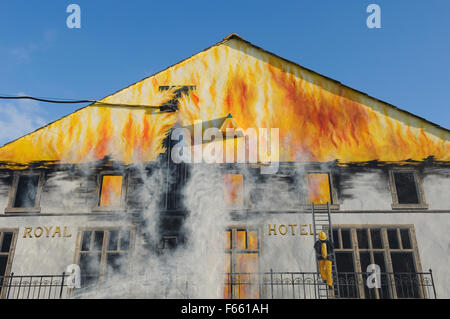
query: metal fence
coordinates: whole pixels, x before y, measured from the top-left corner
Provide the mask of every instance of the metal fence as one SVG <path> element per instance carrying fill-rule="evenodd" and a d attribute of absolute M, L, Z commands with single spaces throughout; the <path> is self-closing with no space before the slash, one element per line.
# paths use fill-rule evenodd
<path fill-rule="evenodd" d="M 326 291 L 325 298 L 343 298 L 366 299 L 402 299 L 406 298 L 427 299 L 437 298 L 436 294 L 432 271 L 425 273 L 380 273 L 379 288 L 368 288 L 367 281 L 371 273 L 339 273 L 335 279 L 333 288 L 328 288 L 322 281 L 316 272 L 276 272 L 272 271 L 261 273 L 226 273 L 224 280 L 224 298 L 239 299 L 239 298 L 252 299 L 316 299 L 325 297 L 322 291 Z M 74 289 L 68 287 L 68 276 L 64 273 L 60 275 L 44 275 L 18 276 L 13 274 L 0 277 L 0 297 L 4 299 L 48 299 L 89 298 L 89 292 L 98 285 L 94 280 L 89 280 L 90 285 L 82 285 L 82 288 Z M 182 283 L 186 288 L 185 294 L 180 294 L 179 298 L 189 298 L 188 287 L 192 287 L 196 284 L 187 281 Z M 127 276 L 122 278 L 127 281 Z"/>
<path fill-rule="evenodd" d="M 437 298 L 432 271 L 425 273 L 380 273 L 378 288 L 369 288 L 366 281 L 372 281 L 370 277 L 372 273 L 338 273 L 338 282 L 334 289 L 339 289 L 339 297 L 344 298 L 371 299 L 433 299 Z"/>
<path fill-rule="evenodd" d="M 61 275 L 16 275 L 13 273 L 7 276 L 0 276 L 0 299 L 63 299 L 76 298 L 90 288 L 97 286 L 95 280 L 99 276 L 82 276 L 82 281 L 89 284 L 83 289 L 73 289 L 68 286 L 69 275 L 63 272 Z"/>
<path fill-rule="evenodd" d="M 0 276 L 0 297 L 3 299 L 64 299 L 69 297 L 68 289 L 66 280 L 67 276 L 64 272 L 62 275 L 37 275 L 19 276 L 12 273 L 8 276 Z"/>
<path fill-rule="evenodd" d="M 225 275 L 224 298 L 237 299 L 251 299 L 255 298 L 272 299 L 318 299 L 317 289 L 321 283 L 318 279 L 317 273 L 313 272 L 271 272 L 261 273 L 229 273 Z"/>
<path fill-rule="evenodd" d="M 380 273 L 376 287 L 369 288 L 367 281 L 372 282 L 372 273 L 355 272 L 347 273 L 338 273 L 332 288 L 325 285 L 318 274 L 314 272 L 281 272 L 249 273 L 231 273 L 226 275 L 225 288 L 225 298 L 232 298 L 297 299 L 341 298 L 368 299 L 432 299 L 437 298 L 432 272 L 430 269 L 428 273 Z M 325 294 L 321 293 L 326 290 Z"/>

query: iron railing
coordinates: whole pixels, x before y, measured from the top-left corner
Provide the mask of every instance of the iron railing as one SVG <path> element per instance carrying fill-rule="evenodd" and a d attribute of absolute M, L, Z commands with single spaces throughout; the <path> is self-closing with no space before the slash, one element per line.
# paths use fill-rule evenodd
<path fill-rule="evenodd" d="M 64 299 L 69 297 L 67 284 L 66 280 L 67 276 L 64 272 L 62 275 L 33 275 L 21 276 L 11 273 L 11 275 L 5 276 L 0 276 L 0 298 L 5 299 Z"/>
<path fill-rule="evenodd" d="M 81 294 L 93 287 L 98 286 L 94 279 L 98 279 L 98 276 L 82 276 L 82 281 L 84 288 L 76 289 L 70 288 L 68 282 L 69 276 L 64 272 L 60 275 L 16 275 L 13 273 L 7 276 L 0 276 L 0 299 L 63 299 L 76 298 Z"/>
<path fill-rule="evenodd" d="M 432 299 L 437 298 L 432 272 L 430 269 L 428 273 L 380 273 L 378 285 L 370 289 L 366 282 L 373 273 L 354 272 L 348 273 L 338 273 L 333 288 L 328 288 L 316 272 L 281 272 L 249 273 L 231 273 L 226 275 L 225 286 L 225 298 L 237 298 L 292 299 L 318 299 L 324 296 L 318 292 L 327 288 L 326 298 L 338 298 L 373 299 L 406 299 L 410 298 L 423 299 Z"/>
<path fill-rule="evenodd" d="M 263 273 L 229 273 L 225 275 L 224 298 L 237 299 L 251 299 L 255 298 L 270 299 L 318 299 L 318 287 L 322 284 L 316 272 L 275 272 L 271 271 Z"/>
<path fill-rule="evenodd" d="M 348 273 L 337 273 L 339 283 L 332 288 L 327 288 L 316 272 L 276 272 L 272 271 L 261 273 L 229 273 L 225 274 L 223 298 L 236 299 L 242 298 L 249 299 L 320 299 L 319 289 L 328 289 L 327 298 L 334 298 L 338 296 L 342 298 L 369 299 L 400 299 L 407 298 L 428 299 L 437 298 L 435 288 L 432 271 L 425 273 L 380 273 L 380 288 L 368 288 L 367 280 L 371 274 L 354 272 Z M 61 299 L 91 297 L 89 293 L 98 288 L 97 277 L 90 280 L 82 279 L 82 288 L 68 288 L 68 277 L 64 272 L 60 275 L 44 275 L 18 276 L 13 273 L 8 276 L 0 276 L 0 298 L 7 299 Z M 178 285 L 177 290 L 180 298 L 188 298 L 192 297 L 191 289 L 197 285 L 184 279 L 182 283 L 171 281 L 170 285 Z M 128 280 L 124 276 L 122 280 Z M 338 295 L 335 289 L 339 289 Z"/>
<path fill-rule="evenodd" d="M 367 282 L 372 273 L 338 273 L 340 296 L 344 298 L 371 299 L 433 299 L 437 298 L 432 271 L 431 268 L 428 273 L 380 273 L 379 282 L 379 288 L 369 288 Z"/>

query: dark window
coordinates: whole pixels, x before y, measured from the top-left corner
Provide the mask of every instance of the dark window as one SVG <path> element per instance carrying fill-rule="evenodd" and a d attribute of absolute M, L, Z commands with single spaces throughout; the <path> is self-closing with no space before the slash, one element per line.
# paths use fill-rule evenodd
<path fill-rule="evenodd" d="M 187 180 L 188 176 L 188 168 L 185 163 L 181 163 L 177 164 L 170 160 L 167 168 L 168 172 L 167 179 L 166 194 L 165 199 L 166 203 L 161 204 L 166 205 L 165 208 L 169 210 L 182 210 L 184 205 L 183 198 L 183 190 Z"/>
<path fill-rule="evenodd" d="M 368 271 L 367 270 L 367 268 L 371 263 L 372 265 L 371 260 L 370 252 L 368 251 L 361 251 L 360 253 L 360 257 L 361 271 L 363 272 L 362 276 L 363 282 L 367 282 L 368 274 L 364 272 Z M 367 299 L 372 299 L 376 298 L 376 295 L 373 290 L 368 288 L 367 285 L 364 285 L 364 292 Z"/>
<path fill-rule="evenodd" d="M 8 259 L 8 255 L 0 255 L 0 276 L 4 276 L 6 269 Z"/>
<path fill-rule="evenodd" d="M 392 265 L 395 279 L 397 296 L 399 298 L 418 298 L 420 297 L 419 293 L 418 280 L 416 273 L 415 275 L 416 269 L 415 268 L 413 254 L 410 252 L 391 252 Z"/>
<path fill-rule="evenodd" d="M 81 286 L 84 287 L 88 286 L 97 282 L 99 275 L 100 269 L 101 253 L 83 253 L 80 255 L 79 264 L 82 275 L 81 278 Z"/>
<path fill-rule="evenodd" d="M 367 268 L 371 263 L 370 256 L 370 252 L 365 251 L 361 251 L 360 253 L 360 257 L 361 267 L 362 272 L 366 272 Z"/>
<path fill-rule="evenodd" d="M 118 246 L 119 233 L 118 230 L 112 230 L 114 231 L 110 231 L 109 234 L 108 250 L 117 250 Z"/>
<path fill-rule="evenodd" d="M 392 255 L 391 256 L 393 268 L 394 273 L 415 272 L 416 270 L 414 265 L 413 254 L 410 252 L 394 252 L 390 254 Z"/>
<path fill-rule="evenodd" d="M 97 251 L 102 249 L 103 243 L 104 232 L 102 231 L 95 231 L 94 234 L 94 245 L 93 250 Z"/>
<path fill-rule="evenodd" d="M 38 187 L 39 175 L 20 175 L 19 177 L 14 204 L 14 207 L 21 208 L 31 208 L 35 206 L 37 191 Z"/>
<path fill-rule="evenodd" d="M 397 229 L 388 229 L 387 232 L 388 236 L 389 248 L 392 249 L 399 249 L 400 247 L 398 239 Z"/>
<path fill-rule="evenodd" d="M 380 268 L 381 272 L 386 272 L 387 270 L 385 261 L 384 252 L 374 252 L 374 263 L 381 267 Z"/>
<path fill-rule="evenodd" d="M 82 232 L 81 237 L 81 246 L 79 258 L 79 264 L 82 274 L 82 288 L 96 283 L 103 275 L 107 276 L 126 268 L 128 257 L 128 252 L 131 240 L 131 230 L 127 229 L 113 229 L 103 230 L 100 229 L 96 230 L 87 230 Z"/>
<path fill-rule="evenodd" d="M 381 234 L 381 230 L 379 229 L 371 229 L 371 230 L 372 248 L 376 249 L 380 249 L 383 248 Z"/>
<path fill-rule="evenodd" d="M 353 272 L 355 271 L 354 267 L 353 256 L 353 252 L 336 252 L 336 260 L 337 268 L 338 272 Z"/>
<path fill-rule="evenodd" d="M 13 236 L 13 233 L 11 232 L 5 232 L 4 234 L 3 232 L 3 237 L 1 245 L 1 252 L 9 252 L 10 250 L 11 245 Z"/>
<path fill-rule="evenodd" d="M 127 258 L 127 254 L 119 253 L 108 253 L 106 259 L 106 267 L 105 274 L 108 275 L 119 272 L 122 268 L 122 260 L 126 260 Z"/>
<path fill-rule="evenodd" d="M 7 270 L 8 261 L 11 257 L 12 259 L 11 253 L 11 249 L 13 245 L 13 241 L 15 241 L 15 237 L 13 232 L 0 232 L 0 296 L 2 292 L 2 290 L 3 276 L 8 275 Z"/>
<path fill-rule="evenodd" d="M 394 178 L 398 201 L 399 204 L 420 204 L 418 193 L 414 176 L 414 172 L 394 172 Z"/>
<path fill-rule="evenodd" d="M 388 281 L 389 279 L 387 274 L 385 274 L 387 271 L 386 263 L 385 259 L 384 252 L 374 252 L 373 255 L 374 259 L 374 263 L 379 266 L 380 266 L 381 276 L 381 287 L 378 291 L 380 300 L 381 299 L 387 299 L 391 298 L 390 290 L 389 288 Z"/>
<path fill-rule="evenodd" d="M 339 284 L 339 294 L 341 298 L 356 298 L 358 295 L 358 286 L 355 274 L 354 273 L 355 271 L 353 259 L 353 252 L 336 252 L 335 255 L 338 274 Z"/>
<path fill-rule="evenodd" d="M 109 230 L 109 242 L 107 251 L 106 256 L 106 265 L 105 274 L 108 275 L 119 272 L 125 269 L 126 262 L 128 258 L 128 251 L 130 244 L 130 230 Z"/>
<path fill-rule="evenodd" d="M 340 248 L 340 242 L 339 237 L 338 230 L 334 229 L 333 232 L 333 236 L 332 241 L 333 239 L 334 248 Z"/>
<path fill-rule="evenodd" d="M 412 247 L 409 234 L 409 230 L 407 229 L 400 229 L 400 234 L 402 242 L 403 249 L 411 249 Z"/>
<path fill-rule="evenodd" d="M 123 230 L 121 231 L 120 248 L 122 250 L 127 250 L 129 249 L 130 241 L 130 230 Z"/>
<path fill-rule="evenodd" d="M 361 249 L 368 249 L 369 247 L 369 245 L 367 229 L 357 229 L 357 231 L 358 247 Z"/>
<path fill-rule="evenodd" d="M 82 245 L 81 250 L 84 251 L 89 251 L 90 249 L 91 242 L 91 238 L 92 232 L 88 231 L 84 232 L 83 231 L 82 241 Z"/>
<path fill-rule="evenodd" d="M 336 267 L 338 272 L 340 297 L 351 298 L 361 295 L 368 299 L 377 298 L 381 299 L 392 298 L 421 298 L 422 292 L 418 287 L 423 281 L 421 276 L 417 274 L 416 262 L 417 258 L 414 254 L 415 243 L 413 229 L 408 227 L 378 226 L 374 227 L 370 226 L 364 228 L 356 226 L 352 228 L 343 225 L 342 228 L 336 225 L 333 233 L 336 237 L 340 234 L 342 238 L 342 246 L 335 245 Z M 381 273 L 381 288 L 370 288 L 365 284 L 371 271 L 367 272 L 367 267 L 371 264 L 379 265 Z M 351 236 L 353 229 L 357 236 Z"/>
<path fill-rule="evenodd" d="M 352 248 L 352 244 L 351 235 L 350 229 L 343 229 L 341 230 L 342 242 L 342 248 L 346 249 L 350 249 Z"/>

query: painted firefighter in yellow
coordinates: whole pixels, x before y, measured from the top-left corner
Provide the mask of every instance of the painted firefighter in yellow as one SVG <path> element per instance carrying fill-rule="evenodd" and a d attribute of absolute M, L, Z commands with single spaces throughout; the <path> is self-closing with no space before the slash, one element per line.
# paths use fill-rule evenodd
<path fill-rule="evenodd" d="M 332 269 L 332 261 L 330 255 L 333 251 L 332 245 L 328 239 L 326 234 L 323 232 L 319 232 L 319 240 L 315 243 L 314 247 L 316 252 L 319 264 L 319 269 L 322 280 L 327 282 L 328 286 L 333 286 Z"/>

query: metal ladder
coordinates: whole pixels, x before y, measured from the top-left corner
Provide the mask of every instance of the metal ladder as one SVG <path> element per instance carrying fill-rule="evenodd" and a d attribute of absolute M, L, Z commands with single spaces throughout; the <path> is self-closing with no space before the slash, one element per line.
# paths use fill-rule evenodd
<path fill-rule="evenodd" d="M 334 248 L 333 233 L 331 219 L 330 208 L 330 204 L 327 202 L 326 210 L 315 210 L 315 204 L 311 203 L 312 214 L 312 218 L 314 237 L 314 243 L 318 240 L 318 236 L 321 231 L 326 233 L 331 243 Z M 336 260 L 334 251 L 328 255 L 331 257 L 332 263 L 333 289 L 330 291 L 327 284 L 322 282 L 321 280 L 319 268 L 319 262 L 316 258 L 316 265 L 318 280 L 317 291 L 317 295 L 319 299 L 327 299 L 331 297 L 338 298 L 340 293 L 339 289 L 339 285 L 336 266 Z"/>

